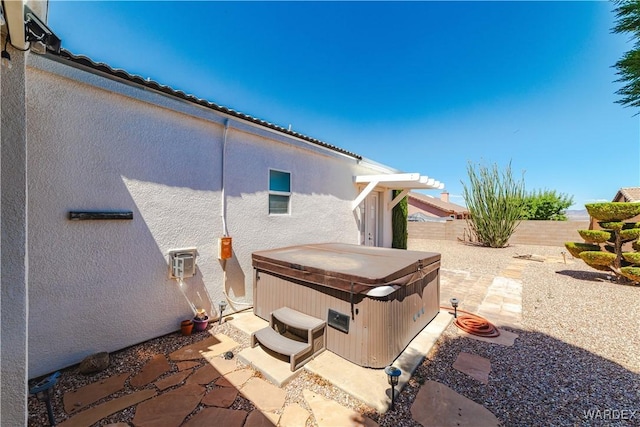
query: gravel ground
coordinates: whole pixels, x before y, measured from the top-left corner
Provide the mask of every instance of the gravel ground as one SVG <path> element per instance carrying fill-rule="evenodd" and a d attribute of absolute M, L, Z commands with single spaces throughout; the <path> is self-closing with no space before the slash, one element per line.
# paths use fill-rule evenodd
<path fill-rule="evenodd" d="M 396 399 L 395 411 L 379 414 L 332 386 L 321 378 L 304 372 L 286 386 L 287 403 L 297 403 L 310 410 L 302 396 L 302 389 L 307 388 L 364 414 L 383 426 L 420 426 L 411 417 L 410 408 L 422 383 L 429 380 L 437 381 L 484 406 L 498 417 L 504 426 L 640 426 L 640 286 L 620 285 L 567 254 L 567 263 L 529 261 L 523 273 L 523 316 L 521 329 L 511 329 L 520 336 L 511 348 L 458 336 L 453 325 L 449 327 Z M 531 254 L 561 258 L 562 247 L 516 246 L 500 249 L 483 248 L 450 241 L 410 240 L 408 248 L 442 253 L 442 269 L 470 271 L 475 274 L 497 274 L 512 262 L 514 256 Z M 57 422 L 66 419 L 61 398 L 65 392 L 119 373 L 138 371 L 149 358 L 158 353 L 169 353 L 208 335 L 198 334 L 187 337 L 174 333 L 111 354 L 111 364 L 107 370 L 93 376 L 81 376 L 74 367 L 63 370 L 52 400 Z M 462 351 L 476 354 L 491 359 L 491 371 L 488 384 L 484 385 L 451 367 L 457 356 Z M 29 397 L 29 426 L 49 425 L 45 405 Z M 249 345 L 248 337 L 229 324 L 211 326 L 214 331 L 224 333 L 242 345 L 236 352 Z M 95 425 L 102 426 L 117 422 L 131 422 L 135 410 L 129 409 L 115 414 Z M 250 410 L 254 408 L 251 402 L 238 397 L 231 408 Z M 307 426 L 314 426 L 315 422 L 311 416 Z M 127 386 L 120 394 L 132 392 Z"/>

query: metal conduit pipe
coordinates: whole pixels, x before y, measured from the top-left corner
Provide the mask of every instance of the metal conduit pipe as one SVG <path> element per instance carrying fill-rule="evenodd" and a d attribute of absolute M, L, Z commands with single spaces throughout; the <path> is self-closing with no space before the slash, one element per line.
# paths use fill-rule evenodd
<path fill-rule="evenodd" d="M 227 117 L 224 123 L 221 163 L 221 214 L 223 233 L 223 237 L 228 237 L 228 231 L 226 219 L 226 205 L 225 182 L 225 167 L 226 153 L 227 139 L 230 121 Z M 249 303 L 232 300 L 226 291 L 226 282 L 227 280 L 226 267 L 227 259 L 222 260 L 223 276 L 223 295 L 235 313 L 239 311 L 235 305 L 248 306 L 242 310 L 245 310 L 249 309 L 253 307 L 253 303 Z M 219 315 L 219 321 L 223 317 L 221 312 Z"/>

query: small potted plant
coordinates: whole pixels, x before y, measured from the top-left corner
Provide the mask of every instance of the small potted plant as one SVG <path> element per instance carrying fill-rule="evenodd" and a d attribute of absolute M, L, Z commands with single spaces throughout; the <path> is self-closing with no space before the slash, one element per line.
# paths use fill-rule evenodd
<path fill-rule="evenodd" d="M 181 323 L 181 331 L 182 335 L 186 336 L 191 335 L 194 324 L 190 319 L 186 319 L 188 320 L 183 320 Z"/>
<path fill-rule="evenodd" d="M 208 319 L 209 319 L 204 309 L 197 309 L 196 314 L 193 319 L 194 330 L 197 331 L 205 331 L 208 325 Z"/>

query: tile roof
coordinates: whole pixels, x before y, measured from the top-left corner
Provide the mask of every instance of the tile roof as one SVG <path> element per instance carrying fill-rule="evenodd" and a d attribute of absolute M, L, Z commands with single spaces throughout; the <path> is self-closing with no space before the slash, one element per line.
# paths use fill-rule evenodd
<path fill-rule="evenodd" d="M 65 49 L 61 49 L 59 53 L 48 51 L 47 56 L 61 59 L 65 62 L 76 64 L 108 75 L 117 78 L 187 101 L 234 117 L 249 122 L 289 135 L 359 160 L 364 159 L 360 155 L 303 134 L 296 132 L 275 124 L 254 117 L 197 97 L 161 84 L 152 80 L 128 73 L 127 71 L 120 69 L 115 69 L 104 63 L 99 63 L 94 61 L 88 57 L 83 55 L 76 55 Z"/>
<path fill-rule="evenodd" d="M 613 200 L 618 200 L 622 201 L 633 202 L 640 201 L 640 187 L 627 187 L 625 188 L 621 188 L 616 195 Z"/>
<path fill-rule="evenodd" d="M 463 206 L 454 203 L 448 202 L 443 201 L 437 198 L 413 192 L 409 192 L 408 195 L 409 198 L 413 198 L 417 200 L 435 207 L 441 210 L 446 211 L 458 213 L 468 212 L 467 208 Z"/>

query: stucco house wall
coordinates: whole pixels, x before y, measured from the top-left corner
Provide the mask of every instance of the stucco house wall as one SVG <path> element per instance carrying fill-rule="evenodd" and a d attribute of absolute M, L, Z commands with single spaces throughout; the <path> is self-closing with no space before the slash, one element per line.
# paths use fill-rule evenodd
<path fill-rule="evenodd" d="M 251 252 L 286 245 L 323 242 L 360 243 L 359 212 L 350 208 L 359 191 L 353 183 L 354 175 L 381 173 L 358 159 L 171 97 L 37 55 L 28 56 L 26 95 L 27 102 L 29 303 L 28 376 L 32 378 L 75 363 L 95 351 L 113 351 L 179 329 L 179 321 L 192 315 L 190 304 L 205 308 L 211 317 L 217 317 L 217 302 L 225 298 L 225 289 L 241 310 L 251 303 Z M 268 215 L 268 168 L 291 172 L 291 215 Z M 168 275 L 168 250 L 195 246 L 198 252 L 196 276 L 186 279 L 182 289 Z M 133 210 L 133 220 L 69 221 L 69 210 Z M 227 228 L 233 240 L 234 257 L 225 263 L 217 259 L 217 239 L 223 235 L 222 210 L 222 159 L 224 150 L 224 196 Z M 383 246 L 390 242 L 390 221 L 383 209 Z M 390 191 L 382 194 L 385 203 L 390 200 Z M 229 127 L 224 145 L 225 124 Z"/>

